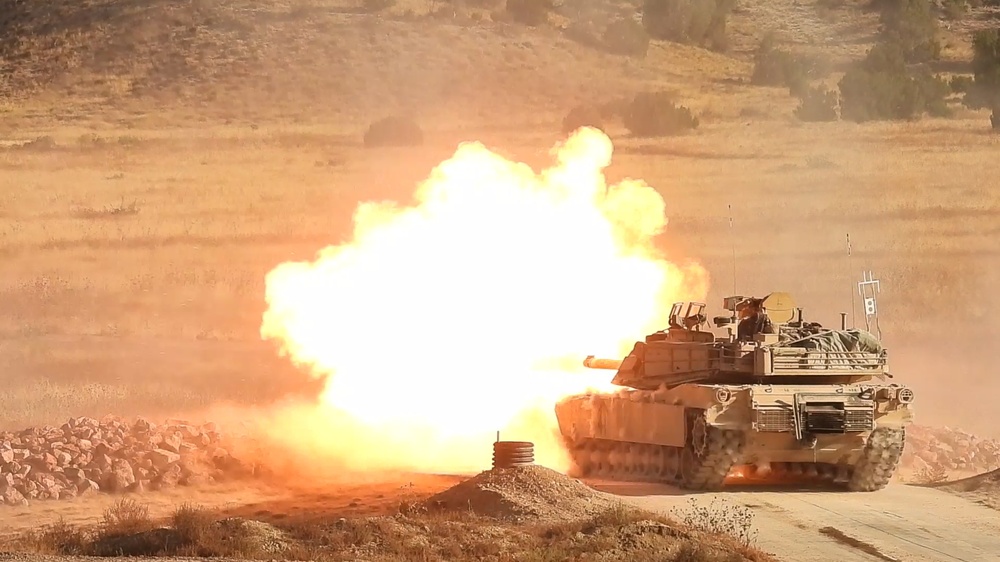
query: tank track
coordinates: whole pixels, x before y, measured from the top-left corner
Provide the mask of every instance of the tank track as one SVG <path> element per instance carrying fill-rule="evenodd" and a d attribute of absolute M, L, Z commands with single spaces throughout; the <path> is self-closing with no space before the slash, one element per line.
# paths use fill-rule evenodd
<path fill-rule="evenodd" d="M 685 448 L 597 439 L 582 439 L 568 445 L 575 467 L 573 476 L 594 477 L 625 481 L 640 481 L 673 484 L 685 489 L 704 491 L 719 491 L 731 469 L 739 463 L 745 443 L 744 432 L 718 428 L 707 425 L 702 411 L 693 410 L 688 414 L 689 438 Z"/>
<path fill-rule="evenodd" d="M 905 442 L 905 429 L 876 428 L 872 433 L 847 485 L 848 491 L 869 492 L 879 490 L 886 486 L 895 472 L 902 454 Z"/>
<path fill-rule="evenodd" d="M 688 416 L 688 438 L 684 448 L 589 438 L 566 443 L 574 465 L 571 475 L 575 477 L 591 477 L 619 481 L 661 483 L 697 491 L 721 491 L 732 470 L 741 464 L 746 441 L 746 433 L 736 430 L 728 430 L 707 425 L 702 411 L 692 409 Z M 772 463 L 767 473 L 756 473 L 749 465 L 739 478 L 774 484 L 795 482 L 830 483 L 841 486 L 852 492 L 870 492 L 880 490 L 888 484 L 897 468 L 905 443 L 905 429 L 877 428 L 870 436 L 857 464 L 853 466 L 822 463 Z M 610 398 L 655 401 L 655 393 L 637 392 L 630 397 L 614 397 Z"/>

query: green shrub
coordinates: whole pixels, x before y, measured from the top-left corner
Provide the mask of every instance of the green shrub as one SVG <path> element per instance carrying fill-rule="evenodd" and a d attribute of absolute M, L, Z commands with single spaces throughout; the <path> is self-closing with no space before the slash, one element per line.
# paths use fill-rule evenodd
<path fill-rule="evenodd" d="M 480 9 L 494 9 L 500 2 L 500 0 L 449 0 L 449 3 L 460 5 L 465 5 L 466 7 Z"/>
<path fill-rule="evenodd" d="M 553 0 L 506 0 L 506 11 L 513 20 L 519 23 L 530 26 L 538 26 L 543 25 L 548 22 L 549 13 L 554 9 Z"/>
<path fill-rule="evenodd" d="M 377 13 L 392 7 L 396 5 L 397 0 L 364 0 L 363 7 L 364 11 L 371 13 Z"/>
<path fill-rule="evenodd" d="M 423 132 L 417 123 L 410 118 L 401 116 L 391 116 L 372 123 L 366 132 L 363 141 L 365 147 L 398 146 L 414 146 L 423 144 Z"/>
<path fill-rule="evenodd" d="M 597 109 L 603 119 L 623 118 L 631 106 L 633 99 L 626 96 L 621 96 L 598 105 Z"/>
<path fill-rule="evenodd" d="M 118 500 L 111 506 L 105 509 L 99 531 L 102 535 L 112 537 L 126 536 L 151 530 L 154 526 L 149 514 L 148 505 L 140 503 L 130 498 L 125 497 Z"/>
<path fill-rule="evenodd" d="M 610 53 L 640 58 L 644 58 L 648 51 L 650 40 L 649 35 L 641 24 L 630 18 L 621 18 L 614 21 L 607 26 L 603 35 L 603 47 Z"/>
<path fill-rule="evenodd" d="M 836 121 L 838 118 L 838 97 L 836 92 L 820 87 L 807 88 L 800 98 L 800 104 L 795 111 L 795 115 L 799 120 L 809 122 L 823 122 Z"/>
<path fill-rule="evenodd" d="M 946 100 L 950 93 L 950 88 L 947 81 L 932 73 L 926 68 L 922 68 L 910 74 L 918 87 L 925 111 L 930 115 L 936 117 L 949 117 L 953 115 L 953 111 L 948 105 Z"/>
<path fill-rule="evenodd" d="M 903 52 L 905 61 L 910 63 L 925 62 L 938 59 L 942 48 L 937 37 L 938 29 L 938 20 L 933 12 L 930 0 L 881 0 L 878 4 L 880 11 L 880 42 L 898 44 Z"/>
<path fill-rule="evenodd" d="M 643 25 L 652 38 L 709 47 L 718 50 L 726 49 L 726 20 L 735 5 L 735 0 L 644 0 L 642 17 Z"/>
<path fill-rule="evenodd" d="M 914 119 L 925 113 L 942 116 L 949 113 L 945 100 L 949 90 L 948 84 L 925 69 L 911 71 L 907 66 L 902 46 L 892 43 L 880 43 L 871 49 L 866 57 L 847 71 L 839 83 L 841 112 L 842 118 L 853 121 Z"/>
<path fill-rule="evenodd" d="M 597 107 L 589 105 L 582 105 L 572 108 L 562 121 L 562 129 L 563 133 L 568 134 L 582 127 L 592 127 L 603 130 L 603 116 L 601 110 Z"/>
<path fill-rule="evenodd" d="M 773 35 L 768 34 L 761 42 L 755 54 L 753 71 L 751 77 L 751 84 L 766 86 L 788 86 L 794 95 L 800 95 L 805 92 L 810 79 L 820 76 L 822 72 L 816 60 L 782 51 L 776 48 Z"/>
<path fill-rule="evenodd" d="M 974 109 L 988 108 L 992 110 L 991 117 L 991 125 L 994 130 L 1000 130 L 1000 29 L 994 28 L 975 32 L 973 39 L 973 48 L 974 54 L 972 62 L 973 78 L 968 87 L 964 100 L 965 105 Z"/>
<path fill-rule="evenodd" d="M 976 32 L 973 37 L 973 48 L 974 54 L 972 62 L 973 78 L 965 97 L 965 105 L 975 109 L 1000 107 L 1000 29 L 993 28 Z"/>
<path fill-rule="evenodd" d="M 662 136 L 674 134 L 684 131 L 697 128 L 699 124 L 698 120 L 687 107 L 675 105 L 672 95 L 667 92 L 644 92 L 636 95 L 625 111 L 623 117 L 624 126 L 635 136 Z"/>
<path fill-rule="evenodd" d="M 941 11 L 945 18 L 951 20 L 958 20 L 967 14 L 971 6 L 967 0 L 941 0 Z"/>
<path fill-rule="evenodd" d="M 974 88 L 974 80 L 972 77 L 964 75 L 956 75 L 950 79 L 949 84 L 952 92 L 959 94 L 967 94 Z"/>

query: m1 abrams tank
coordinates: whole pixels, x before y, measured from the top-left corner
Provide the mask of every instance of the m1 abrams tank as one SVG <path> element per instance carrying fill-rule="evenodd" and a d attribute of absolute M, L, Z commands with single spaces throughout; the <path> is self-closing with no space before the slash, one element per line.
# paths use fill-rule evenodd
<path fill-rule="evenodd" d="M 895 471 L 904 446 L 905 428 L 911 420 L 912 389 L 888 381 L 887 352 L 870 330 L 847 329 L 844 314 L 838 331 L 803 321 L 801 311 L 788 293 L 773 293 L 764 298 L 727 297 L 723 305 L 732 315 L 714 318 L 715 327 L 727 329 L 723 336 L 708 330 L 703 303 L 676 303 L 671 311 L 669 328 L 646 336 L 623 360 L 588 358 L 583 362 L 587 367 L 617 371 L 611 382 L 624 388 L 617 393 L 576 395 L 561 400 L 555 407 L 559 427 L 574 462 L 575 475 L 615 480 L 663 482 L 694 490 L 717 491 L 734 482 L 829 481 L 853 491 L 874 491 L 885 487 Z"/>

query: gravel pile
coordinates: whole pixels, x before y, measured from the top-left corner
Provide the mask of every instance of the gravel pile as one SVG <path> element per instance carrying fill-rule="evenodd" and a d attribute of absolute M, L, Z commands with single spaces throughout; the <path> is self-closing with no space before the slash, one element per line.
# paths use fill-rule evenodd
<path fill-rule="evenodd" d="M 967 432 L 946 427 L 938 428 L 917 425 L 907 428 L 906 443 L 901 461 L 902 470 L 918 476 L 923 473 L 942 474 L 962 474 L 983 473 L 1000 468 L 1000 441 L 980 438 Z"/>
<path fill-rule="evenodd" d="M 425 501 L 425 506 L 432 509 L 461 510 L 471 511 L 478 515 L 502 519 L 520 521 L 534 519 L 557 520 L 570 520 L 605 511 L 614 505 L 613 501 L 576 480 L 544 467 L 534 465 L 522 467 L 486 471 L 445 491 L 439 493 Z"/>
<path fill-rule="evenodd" d="M 237 460 L 225 449 L 222 438 L 214 424 L 194 425 L 178 420 L 169 420 L 160 426 L 141 418 L 130 423 L 111 416 L 99 420 L 83 417 L 71 419 L 59 427 L 36 427 L 13 433 L 0 431 L 0 503 L 11 505 L 27 505 L 29 500 L 68 499 L 84 494 L 100 492 L 136 492 L 180 485 L 194 485 L 249 475 L 253 471 Z"/>

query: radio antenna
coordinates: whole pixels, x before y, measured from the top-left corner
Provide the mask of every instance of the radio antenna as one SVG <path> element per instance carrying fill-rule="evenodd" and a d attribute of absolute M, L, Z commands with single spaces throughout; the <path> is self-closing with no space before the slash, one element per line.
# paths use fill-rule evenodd
<path fill-rule="evenodd" d="M 853 267 L 852 248 L 850 234 L 847 232 L 847 253 L 849 265 L 849 271 L 854 271 Z M 852 286 L 851 295 L 851 302 L 852 306 L 851 311 L 851 320 L 852 328 L 856 328 L 856 308 L 854 291 Z"/>
<path fill-rule="evenodd" d="M 732 212 L 731 204 L 728 204 L 730 233 L 731 233 L 732 258 L 733 278 L 733 294 L 734 296 L 738 295 L 737 282 L 737 269 L 736 250 L 733 213 Z M 853 298 L 853 291 L 852 296 Z"/>
<path fill-rule="evenodd" d="M 877 338 L 882 339 L 882 333 L 878 321 L 877 296 L 880 292 L 880 284 L 879 280 L 874 278 L 871 271 L 863 272 L 863 277 L 862 281 L 858 283 L 858 291 L 863 300 L 866 324 L 867 331 L 871 332 L 873 320 L 877 333 Z"/>

